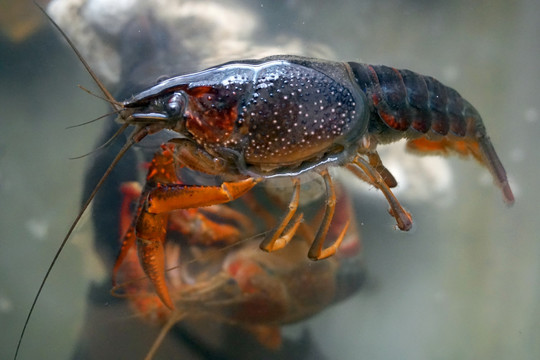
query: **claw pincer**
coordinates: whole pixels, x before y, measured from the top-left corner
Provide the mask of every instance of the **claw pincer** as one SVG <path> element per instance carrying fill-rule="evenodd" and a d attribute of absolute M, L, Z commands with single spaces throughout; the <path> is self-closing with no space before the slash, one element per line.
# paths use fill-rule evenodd
<path fill-rule="evenodd" d="M 149 167 L 145 185 L 139 198 L 136 214 L 123 239 L 121 249 L 113 269 L 113 285 L 116 285 L 116 277 L 119 269 L 132 247 L 136 245 L 139 258 L 142 268 L 153 284 L 158 295 L 165 305 L 170 308 L 174 307 L 168 292 L 164 274 L 165 266 L 164 244 L 165 242 L 169 217 L 168 213 L 153 214 L 148 212 L 146 201 L 149 192 L 160 183 L 179 183 L 176 173 L 176 165 L 173 157 L 174 147 L 170 145 L 163 145 L 161 150 L 154 157 Z"/>

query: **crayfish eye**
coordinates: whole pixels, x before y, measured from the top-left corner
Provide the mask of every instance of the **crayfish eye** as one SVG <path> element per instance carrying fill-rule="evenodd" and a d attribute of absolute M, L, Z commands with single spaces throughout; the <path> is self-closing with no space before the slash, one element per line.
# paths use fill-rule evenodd
<path fill-rule="evenodd" d="M 173 117 L 177 117 L 183 114 L 186 103 L 186 98 L 184 93 L 178 92 L 170 96 L 166 101 L 165 106 L 165 110 L 168 116 Z"/>

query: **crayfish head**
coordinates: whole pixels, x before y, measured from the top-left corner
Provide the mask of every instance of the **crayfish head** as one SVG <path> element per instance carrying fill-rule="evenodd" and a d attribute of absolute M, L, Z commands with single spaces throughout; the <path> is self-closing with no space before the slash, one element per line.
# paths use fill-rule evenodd
<path fill-rule="evenodd" d="M 188 99 L 187 95 L 183 90 L 146 98 L 135 98 L 123 102 L 123 106 L 119 113 L 118 122 L 125 124 L 143 126 L 150 133 L 155 133 L 161 130 L 166 129 L 172 130 L 179 133 L 183 133 L 185 126 L 185 115 Z"/>

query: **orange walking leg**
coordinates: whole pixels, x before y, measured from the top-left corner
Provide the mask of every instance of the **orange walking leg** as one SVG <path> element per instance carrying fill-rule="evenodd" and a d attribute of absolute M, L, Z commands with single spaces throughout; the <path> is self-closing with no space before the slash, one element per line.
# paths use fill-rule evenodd
<path fill-rule="evenodd" d="M 331 177 L 327 169 L 320 173 L 325 181 L 327 197 L 324 216 L 318 231 L 308 253 L 308 257 L 313 260 L 320 260 L 334 255 L 336 251 L 339 247 L 345 235 L 350 223 L 350 220 L 346 223 L 339 236 L 331 246 L 323 249 L 324 243 L 334 215 L 336 203 L 335 187 L 332 182 Z"/>
<path fill-rule="evenodd" d="M 365 160 L 358 155 L 353 162 L 346 166 L 350 170 L 361 179 L 371 184 L 383 192 L 390 206 L 390 214 L 395 218 L 400 229 L 406 231 L 412 227 L 412 217 L 401 205 L 384 180 L 379 172 L 375 169 Z"/>

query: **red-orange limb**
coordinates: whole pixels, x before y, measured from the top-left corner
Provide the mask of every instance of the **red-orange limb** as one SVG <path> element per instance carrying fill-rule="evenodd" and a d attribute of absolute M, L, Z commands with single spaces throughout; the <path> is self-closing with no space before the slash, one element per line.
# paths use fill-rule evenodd
<path fill-rule="evenodd" d="M 208 218 L 197 209 L 188 209 L 186 210 L 179 210 L 172 213 L 169 222 L 169 229 L 188 236 L 191 244 L 195 244 L 209 246 L 219 243 L 226 244 L 230 244 L 239 240 L 241 232 L 237 226 L 230 224 L 216 222 Z"/>
<path fill-rule="evenodd" d="M 350 170 L 362 180 L 366 180 L 366 175 L 369 180 L 368 182 L 383 192 L 390 206 L 390 214 L 396 219 L 399 230 L 408 231 L 412 226 L 412 217 L 401 205 L 384 180 L 380 174 L 365 160 L 358 155 L 353 162 L 346 167 Z"/>
<path fill-rule="evenodd" d="M 133 221 L 125 233 L 120 251 L 113 268 L 113 286 L 116 286 L 116 281 L 118 270 L 137 241 L 137 247 L 140 264 L 154 286 L 158 295 L 165 305 L 172 310 L 173 306 L 165 283 L 164 266 L 164 253 L 163 249 L 168 221 L 168 214 L 156 215 L 148 213 L 144 207 L 146 193 L 159 182 L 180 182 L 176 174 L 175 164 L 173 154 L 175 144 L 166 144 L 162 146 L 162 151 L 156 153 L 149 166 L 144 190 L 141 195 L 141 189 L 132 183 L 126 184 L 122 189 L 124 196 L 121 215 L 121 227 L 125 227 L 129 216 L 129 204 L 139 192 L 139 204 Z"/>
<path fill-rule="evenodd" d="M 388 187 L 392 188 L 397 186 L 397 182 L 395 178 L 387 168 L 383 164 L 377 152 L 371 152 L 366 154 L 368 158 L 370 165 L 378 171 L 381 175 Z"/>
<path fill-rule="evenodd" d="M 283 232 L 288 225 L 295 214 L 299 205 L 300 191 L 300 183 L 298 179 L 293 179 L 294 189 L 289 203 L 287 212 L 284 215 L 277 228 L 259 244 L 261 249 L 268 252 L 274 251 L 283 248 L 292 239 L 302 217 L 298 217 L 290 230 L 282 237 Z M 293 232 L 289 231 L 293 229 Z"/>
<path fill-rule="evenodd" d="M 225 182 L 220 186 L 207 186 L 176 184 L 160 184 L 154 189 L 150 191 L 147 201 L 147 210 L 153 214 L 168 212 L 174 210 L 200 207 L 226 203 L 238 198 L 248 191 L 260 181 L 251 177 L 237 182 Z"/>
<path fill-rule="evenodd" d="M 235 223 L 240 230 L 245 234 L 251 234 L 255 232 L 255 226 L 250 217 L 242 213 L 227 206 L 216 205 L 218 206 L 212 206 L 201 208 L 200 207 L 199 212 L 206 215 L 209 214 L 217 215 L 221 219 L 229 223 Z M 246 193 L 242 198 L 246 197 Z"/>
<path fill-rule="evenodd" d="M 274 243 L 264 248 L 262 242 L 260 248 L 265 251 L 272 252 L 281 249 L 289 244 L 289 243 L 295 235 L 303 219 L 303 213 L 297 213 L 289 223 L 279 237 L 275 239 Z"/>
<path fill-rule="evenodd" d="M 334 215 L 336 204 L 336 199 L 335 188 L 327 169 L 321 173 L 325 182 L 326 188 L 327 198 L 325 206 L 325 211 L 323 219 L 308 253 L 308 257 L 313 260 L 320 260 L 334 255 L 337 249 L 341 243 L 345 235 L 349 225 L 349 222 L 347 222 L 340 234 L 332 245 L 323 249 L 327 234 Z"/>
<path fill-rule="evenodd" d="M 291 221 L 288 226 L 284 231 L 280 238 L 276 243 L 274 249 L 276 250 L 285 247 L 292 239 L 295 236 L 298 229 L 303 220 L 303 213 L 297 213 Z"/>

